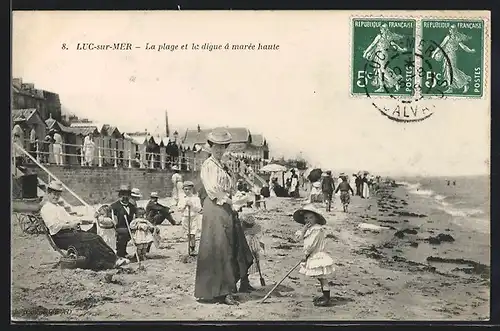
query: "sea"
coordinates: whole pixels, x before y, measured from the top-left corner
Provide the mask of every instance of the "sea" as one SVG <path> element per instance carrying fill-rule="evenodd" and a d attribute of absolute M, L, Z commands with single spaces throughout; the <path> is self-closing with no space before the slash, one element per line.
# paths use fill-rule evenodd
<path fill-rule="evenodd" d="M 405 177 L 396 179 L 397 183 L 403 185 L 408 190 L 409 194 L 429 199 L 429 204 L 436 208 L 441 210 L 452 217 L 453 222 L 462 227 L 468 228 L 486 234 L 490 233 L 490 176 L 459 176 L 457 177 Z"/>

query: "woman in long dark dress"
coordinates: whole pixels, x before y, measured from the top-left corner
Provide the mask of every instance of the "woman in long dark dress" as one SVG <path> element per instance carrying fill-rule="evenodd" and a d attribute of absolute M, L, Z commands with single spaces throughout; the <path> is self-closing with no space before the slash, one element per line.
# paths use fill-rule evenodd
<path fill-rule="evenodd" d="M 203 202 L 202 230 L 197 261 L 195 292 L 195 297 L 207 301 L 213 300 L 223 302 L 230 305 L 238 305 L 233 295 L 237 290 L 236 284 L 241 279 L 240 291 L 248 291 L 252 289 L 248 281 L 248 270 L 253 262 L 253 258 L 237 215 L 232 206 L 232 192 L 233 182 L 228 170 L 220 161 L 231 140 L 231 135 L 225 129 L 216 129 L 208 135 L 207 139 L 210 146 L 212 155 L 203 163 L 200 174 L 206 197 Z"/>

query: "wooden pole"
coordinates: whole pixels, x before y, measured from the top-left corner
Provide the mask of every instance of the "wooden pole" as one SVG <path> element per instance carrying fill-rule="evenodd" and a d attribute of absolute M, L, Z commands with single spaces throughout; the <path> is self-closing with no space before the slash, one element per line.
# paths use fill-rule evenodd
<path fill-rule="evenodd" d="M 290 269 L 284 277 L 272 288 L 260 302 L 261 303 L 263 303 L 270 295 L 285 279 L 300 265 L 302 261 L 299 261 L 294 267 Z"/>

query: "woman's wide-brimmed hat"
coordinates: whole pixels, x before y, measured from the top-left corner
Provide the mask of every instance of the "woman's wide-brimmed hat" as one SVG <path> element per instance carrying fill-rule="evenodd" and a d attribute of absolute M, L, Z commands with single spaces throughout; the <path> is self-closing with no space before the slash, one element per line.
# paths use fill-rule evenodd
<path fill-rule="evenodd" d="M 327 177 L 330 175 L 328 173 L 324 172 L 324 174 L 323 172 L 321 176 L 323 177 Z"/>
<path fill-rule="evenodd" d="M 313 187 L 318 188 L 322 187 L 321 186 L 321 183 L 319 182 L 314 182 L 313 185 Z"/>
<path fill-rule="evenodd" d="M 135 198 L 142 198 L 142 196 L 141 191 L 137 188 L 133 188 L 131 191 L 131 196 Z"/>
<path fill-rule="evenodd" d="M 62 192 L 63 190 L 63 186 L 61 182 L 59 181 L 51 181 L 47 188 L 54 191 L 58 192 Z"/>
<path fill-rule="evenodd" d="M 191 181 L 184 181 L 183 184 L 183 188 L 190 187 L 194 187 L 194 183 Z"/>
<path fill-rule="evenodd" d="M 179 167 L 177 165 L 173 165 L 175 166 L 172 166 L 172 170 L 177 171 L 179 170 Z"/>
<path fill-rule="evenodd" d="M 150 193 L 150 198 L 159 198 L 159 196 L 158 192 L 153 191 L 153 192 Z"/>
<path fill-rule="evenodd" d="M 123 184 L 123 186 L 122 184 L 118 190 L 118 193 L 122 195 L 124 194 L 129 195 L 131 194 L 131 189 L 129 185 Z"/>
<path fill-rule="evenodd" d="M 208 141 L 214 144 L 222 144 L 222 145 L 230 143 L 232 139 L 231 134 L 226 129 L 222 128 L 217 128 L 210 132 L 207 137 L 207 141 Z"/>
<path fill-rule="evenodd" d="M 309 204 L 308 204 L 299 209 L 294 212 L 293 217 L 294 221 L 295 221 L 301 224 L 305 224 L 304 218 L 304 214 L 308 212 L 310 212 L 314 213 L 317 217 L 318 224 L 322 225 L 326 225 L 326 220 L 319 210 L 316 209 L 313 205 Z"/>

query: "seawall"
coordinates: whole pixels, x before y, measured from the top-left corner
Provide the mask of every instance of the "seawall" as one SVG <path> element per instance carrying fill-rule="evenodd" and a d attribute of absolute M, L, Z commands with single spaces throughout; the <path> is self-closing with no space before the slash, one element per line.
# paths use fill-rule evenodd
<path fill-rule="evenodd" d="M 45 167 L 55 176 L 85 201 L 90 204 L 95 204 L 110 203 L 117 199 L 117 189 L 123 184 L 127 184 L 133 187 L 140 189 L 143 195 L 143 199 L 147 199 L 152 191 L 158 192 L 161 198 L 171 195 L 173 185 L 171 179 L 173 172 L 169 170 L 128 168 L 67 166 L 46 165 Z M 198 186 L 200 182 L 199 172 L 180 172 L 184 180 L 191 180 Z M 48 177 L 46 173 L 38 167 L 30 165 L 26 165 L 31 173 L 37 173 L 40 179 L 48 183 Z M 63 198 L 69 203 L 76 206 L 82 204 L 68 192 L 63 192 Z"/>

